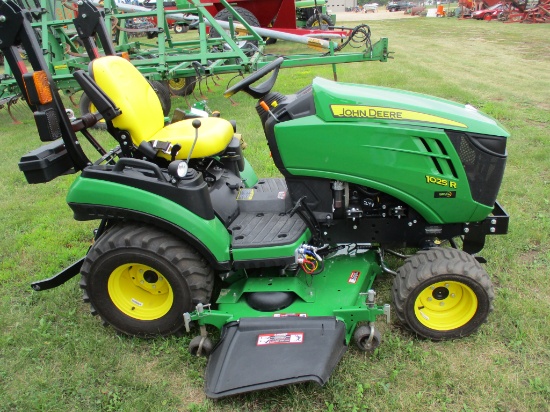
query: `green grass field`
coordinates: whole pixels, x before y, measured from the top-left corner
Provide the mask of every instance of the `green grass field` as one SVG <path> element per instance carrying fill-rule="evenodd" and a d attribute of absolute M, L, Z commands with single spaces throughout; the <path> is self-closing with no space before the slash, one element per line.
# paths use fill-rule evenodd
<path fill-rule="evenodd" d="M 550 411 L 550 288 L 548 280 L 550 273 L 550 99 L 550 25 L 505 24 L 497 22 L 421 18 L 371 22 L 373 38 L 389 37 L 393 61 L 338 66 L 338 81 L 388 86 L 430 94 L 473 105 L 500 120 L 511 133 L 507 168 L 499 199 L 511 216 L 509 235 L 489 237 L 483 253 L 496 291 L 495 310 L 477 334 L 461 340 L 437 343 L 414 338 L 394 320 L 388 325 L 381 325 L 383 342 L 374 355 L 367 355 L 351 346 L 325 387 L 309 384 L 290 386 L 215 401 L 207 400 L 203 392 L 205 359 L 191 357 L 186 350 L 191 336 L 144 340 L 120 336 L 89 314 L 89 306 L 82 302 L 77 277 L 59 288 L 39 293 L 31 291 L 30 282 L 50 276 L 86 254 L 96 222 L 75 222 L 64 198 L 75 175 L 62 177 L 44 185 L 28 185 L 17 165 L 20 157 L 40 144 L 30 112 L 16 111 L 23 124 L 13 125 L 5 110 L 0 111 L 0 227 L 0 411 L 422 411 Z M 249 147 L 245 153 L 260 175 L 276 175 L 253 107 L 254 101 L 242 93 L 234 97 L 234 105 L 220 95 L 232 77 L 228 75 L 201 87 L 213 109 L 219 109 L 224 117 L 235 119 Z M 323 66 L 283 70 L 275 89 L 287 94 L 309 84 L 316 75 L 332 79 L 332 68 Z M 381 277 L 375 286 L 381 301 L 389 301 L 390 277 Z M 266 51 L 276 54 L 295 50 L 295 46 L 279 42 Z M 184 107 L 194 99 L 173 98 L 173 107 Z"/>

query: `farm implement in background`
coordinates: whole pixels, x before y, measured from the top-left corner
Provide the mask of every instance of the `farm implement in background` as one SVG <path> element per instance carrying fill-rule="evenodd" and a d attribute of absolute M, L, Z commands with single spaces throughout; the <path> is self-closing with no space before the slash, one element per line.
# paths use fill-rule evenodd
<path fill-rule="evenodd" d="M 76 3 L 54 0 L 19 0 L 31 12 L 32 26 L 46 58 L 49 70 L 59 89 L 72 98 L 81 88 L 72 76 L 73 71 L 87 68 L 92 51 L 84 45 L 77 35 L 77 26 L 86 34 L 97 33 L 100 24 L 105 24 L 107 36 L 100 42 L 104 45 L 112 41 L 115 53 L 127 56 L 135 67 L 150 81 L 162 100 L 165 116 L 170 110 L 170 95 L 186 96 L 194 92 L 195 86 L 213 76 L 228 73 L 251 73 L 270 63 L 276 56 L 264 55 L 265 39 L 272 38 L 303 43 L 316 51 L 308 54 L 286 55 L 282 67 L 291 67 L 332 64 L 335 78 L 336 74 L 336 64 L 367 61 L 386 61 L 388 56 L 388 39 L 384 38 L 375 43 L 371 42 L 371 34 L 368 26 L 359 26 L 353 29 L 333 30 L 323 35 L 341 42 L 251 26 L 248 17 L 242 15 L 224 0 L 217 2 L 226 14 L 225 20 L 217 20 L 199 0 L 177 1 L 181 9 L 169 10 L 159 7 L 154 9 L 117 3 L 112 0 L 105 0 L 102 8 L 96 8 L 91 2 L 83 1 Z M 19 88 L 11 73 L 11 69 L 6 64 L 0 85 L 0 104 L 7 108 L 15 122 L 14 104 L 19 101 Z M 172 37 L 168 20 L 194 24 L 197 28 L 197 38 L 180 40 Z M 80 110 L 87 112 L 93 108 L 84 94 L 80 99 Z M 155 21 L 156 26 L 146 25 L 142 28 L 136 28 L 136 22 Z M 147 34 L 148 40 L 142 40 L 135 36 L 139 33 Z M 347 44 L 353 46 L 353 52 L 342 51 Z"/>
<path fill-rule="evenodd" d="M 459 0 L 459 8 L 456 9 L 455 14 L 460 17 L 470 17 L 479 20 L 483 20 L 487 21 L 496 20 L 509 23 L 550 23 L 550 0 L 540 0 L 535 6 L 527 0 L 509 0 L 505 1 L 493 0 L 485 0 L 481 9 L 475 11 L 474 2 L 470 0 Z"/>
<path fill-rule="evenodd" d="M 550 23 L 550 0 L 541 0 L 533 7 L 527 9 L 527 1 L 520 2 L 512 1 L 511 4 L 516 8 L 507 13 L 502 20 L 509 22 L 536 23 Z"/>

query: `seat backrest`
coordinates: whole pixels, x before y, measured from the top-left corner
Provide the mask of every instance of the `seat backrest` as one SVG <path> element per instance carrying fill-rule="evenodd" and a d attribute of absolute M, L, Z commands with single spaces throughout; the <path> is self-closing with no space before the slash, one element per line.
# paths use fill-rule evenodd
<path fill-rule="evenodd" d="M 123 113 L 112 120 L 113 125 L 119 129 L 126 130 L 130 133 L 133 142 L 137 147 L 143 140 L 149 141 L 152 136 L 164 127 L 164 117 L 162 107 L 158 97 L 152 87 L 138 70 L 127 60 L 118 56 L 104 56 L 91 61 L 89 65 L 90 74 L 99 86 L 113 101 Z"/>

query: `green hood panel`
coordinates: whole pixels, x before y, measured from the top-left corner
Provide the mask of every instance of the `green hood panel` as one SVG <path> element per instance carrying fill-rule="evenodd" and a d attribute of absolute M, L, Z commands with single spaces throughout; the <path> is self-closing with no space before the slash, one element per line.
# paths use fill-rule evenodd
<path fill-rule="evenodd" d="M 473 201 L 467 177 L 452 145 L 444 131 L 440 129 L 416 126 L 405 127 L 374 122 L 325 122 L 315 115 L 279 123 L 275 128 L 280 155 L 287 171 L 294 176 L 305 176 L 349 182 L 379 190 L 400 199 L 415 209 L 431 224 L 477 221 L 484 219 L 493 209 Z M 452 197 L 439 197 L 441 193 L 448 193 Z"/>
<path fill-rule="evenodd" d="M 313 91 L 317 116 L 326 122 L 363 122 L 393 125 L 434 127 L 488 135 L 508 137 L 509 133 L 494 119 L 480 112 L 472 106 L 459 104 L 451 101 L 426 95 L 389 88 L 355 84 L 339 83 L 316 77 L 313 82 Z"/>
<path fill-rule="evenodd" d="M 86 178 L 79 176 L 72 185 L 67 195 L 67 203 L 86 204 L 112 207 L 140 212 L 165 220 L 184 229 L 205 245 L 219 262 L 230 260 L 229 249 L 231 239 L 223 224 L 216 218 L 209 221 L 199 217 L 176 203 L 157 195 L 143 190 L 120 184 L 106 181 Z"/>

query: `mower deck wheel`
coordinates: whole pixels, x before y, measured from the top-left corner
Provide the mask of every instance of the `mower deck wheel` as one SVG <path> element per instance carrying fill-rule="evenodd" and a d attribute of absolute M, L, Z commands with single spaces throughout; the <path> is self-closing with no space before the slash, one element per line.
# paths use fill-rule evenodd
<path fill-rule="evenodd" d="M 474 257 L 460 250 L 449 248 L 433 248 L 428 250 L 422 250 L 405 260 L 404 265 L 399 269 L 395 278 L 392 290 L 395 312 L 399 320 L 418 335 L 437 341 L 464 337 L 473 333 L 486 321 L 489 314 L 493 309 L 494 292 L 489 276 Z"/>
<path fill-rule="evenodd" d="M 208 357 L 212 351 L 214 345 L 211 340 L 207 337 L 200 336 L 196 336 L 191 340 L 189 344 L 188 349 L 191 355 L 196 356 L 203 356 Z"/>
<path fill-rule="evenodd" d="M 381 345 L 381 335 L 379 331 L 373 327 L 363 325 L 357 328 L 354 333 L 353 337 L 356 344 L 359 349 L 366 352 L 372 352 Z M 368 339 L 371 337 L 372 332 L 372 339 Z"/>

